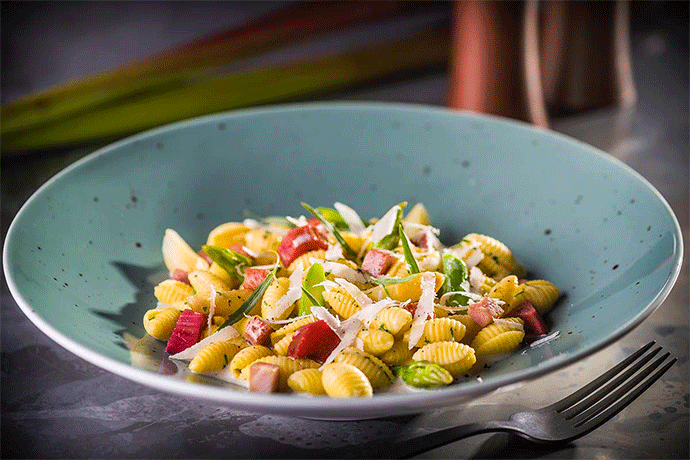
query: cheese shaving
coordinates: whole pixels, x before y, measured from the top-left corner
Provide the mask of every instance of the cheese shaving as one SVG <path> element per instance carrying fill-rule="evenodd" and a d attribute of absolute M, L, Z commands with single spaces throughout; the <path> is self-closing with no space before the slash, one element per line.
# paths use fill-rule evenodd
<path fill-rule="evenodd" d="M 421 338 L 424 332 L 424 327 L 427 316 L 433 316 L 434 310 L 435 288 L 435 274 L 430 272 L 425 272 L 421 274 L 420 285 L 422 293 L 418 302 L 411 327 L 408 348 L 412 350 Z"/>
<path fill-rule="evenodd" d="M 493 321 L 495 324 L 506 327 L 522 331 L 524 332 L 524 327 L 522 323 L 518 322 L 511 321 L 506 319 L 498 318 L 494 318 Z"/>
<path fill-rule="evenodd" d="M 157 305 L 155 309 L 160 310 L 160 309 L 173 308 L 179 309 L 179 308 L 169 304 L 164 303 L 159 301 L 158 303 L 157 301 Z"/>
<path fill-rule="evenodd" d="M 539 346 L 556 338 L 560 335 L 560 331 L 555 331 L 553 333 L 534 341 L 535 342 L 530 343 L 530 348 L 533 348 Z"/>
<path fill-rule="evenodd" d="M 295 218 L 290 216 L 286 216 L 286 220 L 291 223 L 297 227 L 302 227 L 306 225 L 308 225 L 308 221 L 304 215 L 300 215 L 300 217 L 299 218 Z"/>
<path fill-rule="evenodd" d="M 364 232 L 365 228 L 364 224 L 362 220 L 356 211 L 348 206 L 338 202 L 334 204 L 335 209 L 339 212 L 343 219 L 347 223 L 350 232 L 360 235 Z"/>
<path fill-rule="evenodd" d="M 322 261 L 314 258 L 310 258 L 310 263 L 321 263 L 325 271 L 338 277 L 343 278 L 352 283 L 364 284 L 368 281 L 367 277 L 360 272 L 344 264 L 330 261 Z"/>
<path fill-rule="evenodd" d="M 289 286 L 288 290 L 276 303 L 276 305 L 267 316 L 271 320 L 278 318 L 282 314 L 295 302 L 302 297 L 302 281 L 304 270 L 302 266 L 298 266 L 297 268 L 289 278 Z"/>
<path fill-rule="evenodd" d="M 326 260 L 332 261 L 336 260 L 345 259 L 342 246 L 338 243 L 333 244 L 329 243 L 325 255 Z"/>
<path fill-rule="evenodd" d="M 207 317 L 207 328 L 210 332 L 213 322 L 213 317 L 215 313 L 217 296 L 217 292 L 213 285 L 211 285 L 210 301 L 210 305 L 209 310 Z"/>
<path fill-rule="evenodd" d="M 230 340 L 239 336 L 239 333 L 232 327 L 227 327 L 220 329 L 213 334 L 200 341 L 188 348 L 176 354 L 170 356 L 171 358 L 181 360 L 191 360 L 196 356 L 201 349 L 210 344 L 217 342 Z"/>
<path fill-rule="evenodd" d="M 360 310 L 353 315 L 363 323 L 365 327 L 369 327 L 369 326 L 374 319 L 377 314 L 384 308 L 397 304 L 397 302 L 389 298 L 384 298 L 384 299 L 370 304 Z"/>
<path fill-rule="evenodd" d="M 402 208 L 398 205 L 395 205 L 378 221 L 374 224 L 371 237 L 374 243 L 378 243 L 381 239 L 387 235 L 391 234 L 393 232 L 398 211 Z"/>
<path fill-rule="evenodd" d="M 324 367 L 335 359 L 341 351 L 353 344 L 359 331 L 363 324 L 357 319 L 352 317 L 341 323 L 340 329 L 340 333 L 336 332 L 342 340 L 340 342 L 329 355 L 322 365 L 318 370 L 323 370 Z"/>
<path fill-rule="evenodd" d="M 347 280 L 342 278 L 336 278 L 335 282 L 348 292 L 362 308 L 363 308 L 371 304 L 372 300 L 368 297 L 356 286 Z"/>
<path fill-rule="evenodd" d="M 472 266 L 474 267 L 470 267 L 469 274 L 469 282 L 471 286 L 475 291 L 479 291 L 483 282 L 484 276 L 483 272 L 479 268 Z"/>
<path fill-rule="evenodd" d="M 259 253 L 252 250 L 246 246 L 243 245 L 242 248 L 243 251 L 251 257 L 256 259 L 260 255 Z"/>
<path fill-rule="evenodd" d="M 340 332 L 340 320 L 331 314 L 325 307 L 317 306 L 312 306 L 311 309 L 312 314 L 319 320 L 324 320 L 331 329 L 342 339 Z"/>
<path fill-rule="evenodd" d="M 248 218 L 243 220 L 243 225 L 249 228 L 254 229 L 258 229 L 266 227 L 265 225 L 254 219 L 253 219 Z"/>

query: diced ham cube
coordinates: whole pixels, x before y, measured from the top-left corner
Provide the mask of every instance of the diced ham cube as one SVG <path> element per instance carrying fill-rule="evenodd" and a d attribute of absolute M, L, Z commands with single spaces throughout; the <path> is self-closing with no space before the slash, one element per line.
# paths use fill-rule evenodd
<path fill-rule="evenodd" d="M 188 284 L 190 284 L 187 272 L 181 269 L 175 269 L 172 274 L 170 278 L 174 280 L 182 282 Z"/>
<path fill-rule="evenodd" d="M 548 333 L 548 329 L 545 323 L 533 305 L 530 301 L 525 301 L 512 311 L 509 316 L 519 317 L 519 318 L 523 319 L 526 334 L 531 335 L 540 335 Z"/>
<path fill-rule="evenodd" d="M 428 237 L 428 233 L 426 231 L 422 231 L 415 234 L 413 238 L 410 238 L 410 242 L 416 246 L 422 249 L 427 250 L 429 247 Z"/>
<path fill-rule="evenodd" d="M 267 276 L 271 272 L 267 269 L 255 268 L 251 267 L 247 267 L 245 270 L 244 280 L 242 286 L 243 289 L 247 289 L 252 290 L 256 289 Z"/>
<path fill-rule="evenodd" d="M 278 391 L 280 373 L 280 369 L 277 365 L 268 363 L 258 362 L 250 365 L 249 388 L 250 392 L 267 393 L 273 393 Z"/>
<path fill-rule="evenodd" d="M 197 343 L 201 331 L 204 324 L 204 316 L 200 313 L 190 310 L 185 310 L 181 312 L 177 322 L 167 343 L 166 350 L 169 354 L 175 354 L 184 350 Z"/>
<path fill-rule="evenodd" d="M 248 321 L 245 327 L 243 335 L 252 345 L 264 345 L 268 343 L 270 338 L 270 334 L 273 332 L 273 328 L 260 317 L 255 316 L 250 320 Z"/>
<path fill-rule="evenodd" d="M 501 317 L 503 310 L 491 297 L 484 297 L 481 301 L 468 305 L 468 314 L 473 321 L 483 327 L 488 325 L 493 322 L 493 318 Z"/>
<path fill-rule="evenodd" d="M 407 310 L 414 316 L 415 313 L 417 308 L 418 303 L 416 302 L 412 302 L 407 304 L 404 308 Z M 435 318 L 435 313 L 430 314 L 432 315 L 427 314 L 427 317 L 424 319 L 427 320 Z"/>
<path fill-rule="evenodd" d="M 199 252 L 198 250 L 198 255 L 202 257 L 204 259 L 209 263 L 209 265 L 213 263 L 213 261 L 208 255 L 205 251 L 201 250 Z"/>
<path fill-rule="evenodd" d="M 298 257 L 310 251 L 321 249 L 325 250 L 329 247 L 326 239 L 310 225 L 293 228 L 287 232 L 277 250 L 283 266 L 287 267 Z"/>
<path fill-rule="evenodd" d="M 382 276 L 387 272 L 395 261 L 396 257 L 389 251 L 378 249 L 370 249 L 364 258 L 362 264 L 361 270 L 373 276 Z"/>
<path fill-rule="evenodd" d="M 228 248 L 242 255 L 251 259 L 252 257 L 251 255 L 246 252 L 243 245 L 239 243 L 233 245 Z"/>

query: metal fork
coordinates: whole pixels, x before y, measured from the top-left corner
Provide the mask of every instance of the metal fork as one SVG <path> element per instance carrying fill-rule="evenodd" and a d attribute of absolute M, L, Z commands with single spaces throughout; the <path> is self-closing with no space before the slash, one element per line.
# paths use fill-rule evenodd
<path fill-rule="evenodd" d="M 488 432 L 511 432 L 536 443 L 565 443 L 585 435 L 603 424 L 626 407 L 646 390 L 676 362 L 676 358 L 668 359 L 671 353 L 667 352 L 653 360 L 662 350 L 661 345 L 649 351 L 656 343 L 652 341 L 595 380 L 570 395 L 555 403 L 535 411 L 514 413 L 507 421 L 492 421 L 468 424 L 444 429 L 414 438 L 388 444 L 387 448 L 388 456 L 392 453 L 399 458 L 407 458 L 467 437 Z"/>

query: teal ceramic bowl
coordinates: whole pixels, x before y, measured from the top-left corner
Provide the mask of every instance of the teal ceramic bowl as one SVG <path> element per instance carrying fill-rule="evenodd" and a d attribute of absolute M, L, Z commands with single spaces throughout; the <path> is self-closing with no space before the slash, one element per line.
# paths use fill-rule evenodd
<path fill-rule="evenodd" d="M 682 241 L 679 225 L 665 200 L 642 176 L 607 154 L 566 137 L 510 121 L 435 108 L 405 105 L 330 103 L 285 106 L 238 111 L 186 121 L 140 134 L 97 151 L 55 176 L 31 197 L 14 219 L 5 242 L 3 261 L 10 290 L 27 316 L 52 339 L 79 356 L 114 373 L 161 390 L 252 411 L 327 418 L 361 418 L 417 412 L 459 403 L 499 388 L 540 376 L 586 357 L 630 331 L 659 307 L 677 278 L 681 265 Z M 481 377 L 438 390 L 374 395 L 371 399 L 342 400 L 248 393 L 232 385 L 180 372 L 165 358 L 162 344 L 144 336 L 142 313 L 156 305 L 152 287 L 167 276 L 160 251 L 164 229 L 173 228 L 195 248 L 204 243 L 210 230 L 223 222 L 241 220 L 249 212 L 260 215 L 302 215 L 301 200 L 320 207 L 343 201 L 365 217 L 379 216 L 398 201 L 423 202 L 448 245 L 470 232 L 485 233 L 505 242 L 534 278 L 549 279 L 565 293 L 549 317 L 553 331 L 561 331 L 558 338 L 541 347 L 527 347 L 481 373 Z"/>

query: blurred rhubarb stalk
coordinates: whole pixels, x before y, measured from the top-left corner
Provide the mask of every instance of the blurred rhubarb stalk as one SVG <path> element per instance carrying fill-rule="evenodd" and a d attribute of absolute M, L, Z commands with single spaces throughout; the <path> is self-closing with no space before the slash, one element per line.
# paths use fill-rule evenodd
<path fill-rule="evenodd" d="M 119 136 L 177 120 L 218 111 L 312 96 L 389 75 L 444 63 L 447 56 L 448 31 L 435 30 L 419 35 L 362 47 L 351 51 L 265 69 L 234 72 L 226 70 L 229 64 L 246 57 L 328 33 L 342 32 L 343 28 L 383 18 L 410 13 L 436 4 L 421 2 L 297 2 L 250 23 L 209 36 L 115 69 L 49 89 L 3 106 L 0 112 L 3 151 L 16 151 L 79 143 Z"/>

